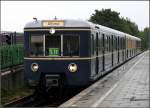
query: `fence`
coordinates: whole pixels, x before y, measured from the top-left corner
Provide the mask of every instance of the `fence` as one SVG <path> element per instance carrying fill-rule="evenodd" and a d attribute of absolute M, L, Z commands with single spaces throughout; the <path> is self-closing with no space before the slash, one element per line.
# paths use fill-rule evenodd
<path fill-rule="evenodd" d="M 16 65 L 24 63 L 23 62 L 23 53 L 24 55 L 23 50 L 23 45 L 19 44 L 15 44 L 17 45 L 5 45 L 0 47 L 1 57 L 1 69 L 2 69 L 12 66 Z"/>

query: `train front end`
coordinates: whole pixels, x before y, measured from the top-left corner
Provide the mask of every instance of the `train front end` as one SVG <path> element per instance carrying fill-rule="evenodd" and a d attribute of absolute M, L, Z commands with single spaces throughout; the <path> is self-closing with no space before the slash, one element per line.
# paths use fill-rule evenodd
<path fill-rule="evenodd" d="M 25 51 L 24 63 L 25 69 L 25 74 L 27 81 L 30 86 L 35 86 L 49 87 L 53 86 L 58 87 L 63 85 L 64 86 L 69 86 L 67 87 L 76 86 L 84 86 L 89 84 L 90 64 L 90 48 L 89 50 L 90 44 L 90 37 L 90 28 L 89 28 L 87 23 L 79 22 L 75 21 L 59 20 L 45 20 L 43 21 L 37 21 L 27 24 L 25 28 L 24 27 Z"/>

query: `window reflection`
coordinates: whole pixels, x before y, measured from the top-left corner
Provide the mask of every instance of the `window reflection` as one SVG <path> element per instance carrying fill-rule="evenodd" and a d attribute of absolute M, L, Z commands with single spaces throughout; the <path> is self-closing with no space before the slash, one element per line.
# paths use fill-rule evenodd
<path fill-rule="evenodd" d="M 31 36 L 31 56 L 43 56 L 43 36 Z"/>
<path fill-rule="evenodd" d="M 60 56 L 61 54 L 61 36 L 59 35 L 47 35 L 45 38 L 45 55 L 48 56 Z"/>
<path fill-rule="evenodd" d="M 51 57 L 54 56 L 79 56 L 79 36 L 69 35 L 43 35 L 39 36 L 31 36 L 31 43 L 30 56 L 45 56 L 43 55 Z M 44 42 L 46 43 L 43 43 Z"/>
<path fill-rule="evenodd" d="M 79 56 L 79 36 L 75 36 L 65 35 L 63 37 L 63 55 L 66 56 Z"/>

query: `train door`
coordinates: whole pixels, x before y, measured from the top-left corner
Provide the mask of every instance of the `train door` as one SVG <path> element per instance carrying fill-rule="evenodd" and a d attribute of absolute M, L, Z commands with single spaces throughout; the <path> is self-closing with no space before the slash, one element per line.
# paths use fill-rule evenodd
<path fill-rule="evenodd" d="M 99 72 L 99 46 L 98 39 L 99 41 L 98 33 L 97 31 L 96 34 L 96 74 L 100 73 Z"/>

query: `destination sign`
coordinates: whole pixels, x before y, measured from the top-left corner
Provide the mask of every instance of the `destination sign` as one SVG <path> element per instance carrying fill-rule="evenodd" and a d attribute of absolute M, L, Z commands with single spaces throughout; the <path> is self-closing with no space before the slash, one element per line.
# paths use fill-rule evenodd
<path fill-rule="evenodd" d="M 48 21 L 43 21 L 43 26 L 45 27 L 58 26 L 59 27 L 64 26 L 64 21 L 62 20 L 46 20 Z"/>
<path fill-rule="evenodd" d="M 49 56 L 59 56 L 59 48 L 49 48 Z"/>

